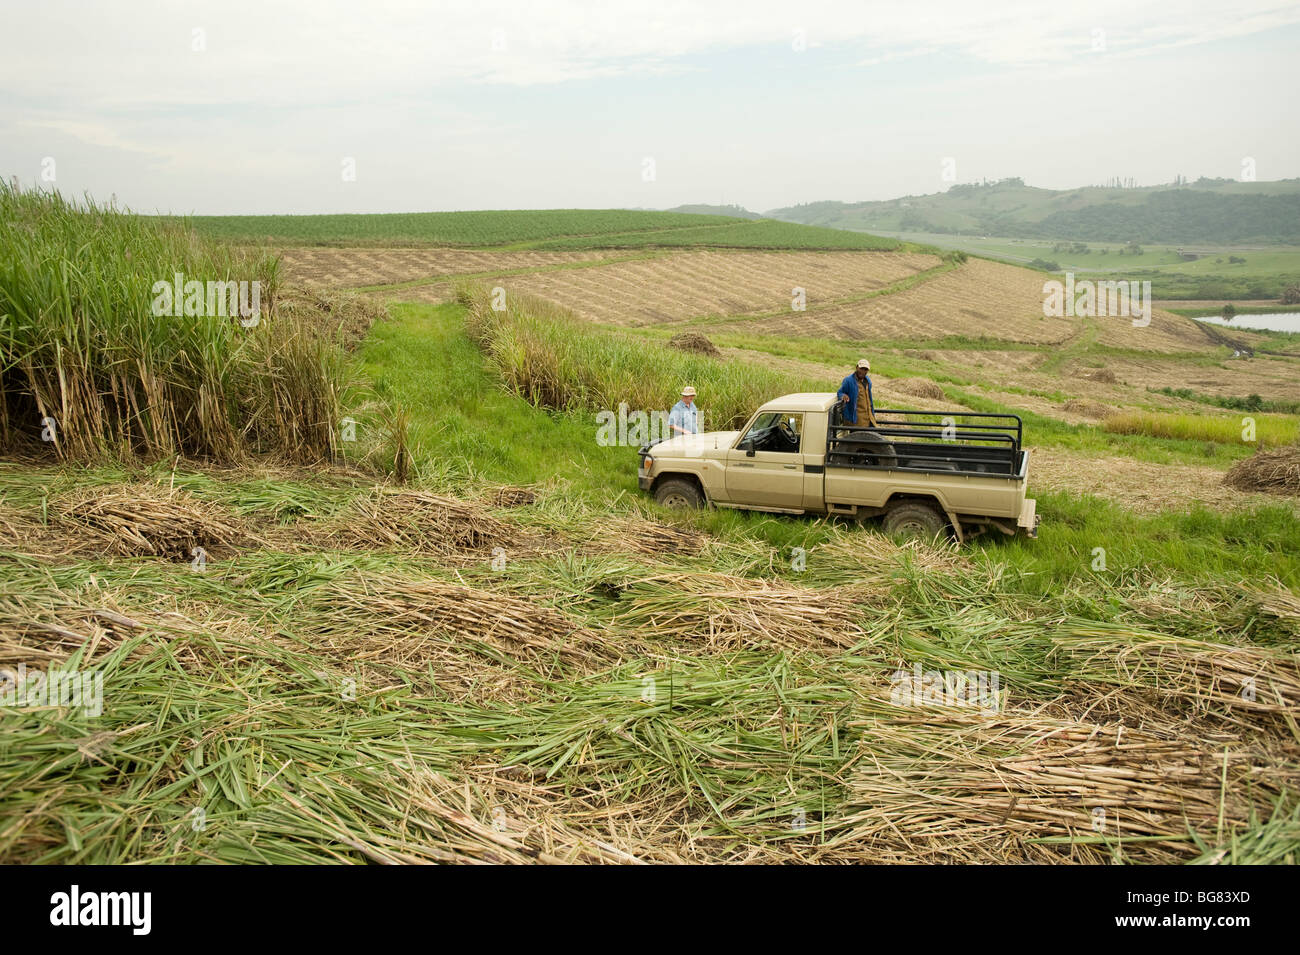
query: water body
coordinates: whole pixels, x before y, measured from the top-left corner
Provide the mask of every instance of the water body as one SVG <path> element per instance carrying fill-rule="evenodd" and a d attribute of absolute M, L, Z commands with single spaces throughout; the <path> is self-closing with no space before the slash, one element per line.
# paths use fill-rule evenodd
<path fill-rule="evenodd" d="M 1220 326 L 1246 330 L 1265 330 L 1289 332 L 1300 332 L 1300 311 L 1268 314 L 1238 314 L 1232 321 L 1226 321 L 1218 316 L 1199 317 L 1195 320 Z"/>

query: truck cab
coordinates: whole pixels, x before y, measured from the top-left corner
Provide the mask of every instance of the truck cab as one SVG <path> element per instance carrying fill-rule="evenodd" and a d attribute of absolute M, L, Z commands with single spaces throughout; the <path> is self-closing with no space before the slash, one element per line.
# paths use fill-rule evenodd
<path fill-rule="evenodd" d="M 929 537 L 949 533 L 959 541 L 986 531 L 1035 536 L 1038 522 L 1034 501 L 1025 497 L 1029 452 L 1021 447 L 1022 423 L 1017 415 L 879 409 L 876 428 L 843 424 L 835 393 L 796 393 L 775 399 L 758 408 L 740 430 L 680 436 L 640 449 L 639 487 L 668 507 L 726 507 L 789 514 L 837 515 L 860 520 L 884 516 L 885 530 Z"/>

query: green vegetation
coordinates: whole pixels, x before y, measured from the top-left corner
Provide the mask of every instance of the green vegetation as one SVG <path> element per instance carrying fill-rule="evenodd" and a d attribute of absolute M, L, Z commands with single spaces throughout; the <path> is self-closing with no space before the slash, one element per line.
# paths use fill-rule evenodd
<path fill-rule="evenodd" d="M 1159 389 L 1149 389 L 1157 393 L 1227 409 L 1251 412 L 1259 411 L 1293 415 L 1300 415 L 1300 401 L 1280 399 L 1263 399 L 1258 393 L 1244 397 L 1208 395 L 1185 388 L 1176 389 L 1167 386 Z"/>
<path fill-rule="evenodd" d="M 1244 249 L 1242 255 L 1234 256 L 1235 247 L 1210 246 L 1193 253 L 1179 247 L 1150 245 L 1135 247 L 1119 243 L 1092 245 L 1060 242 L 1044 239 L 943 234 L 930 232 L 889 232 L 894 238 L 910 243 L 964 251 L 970 254 L 1047 271 L 1072 271 L 1093 278 L 1109 277 L 1151 282 L 1153 295 L 1157 300 L 1216 299 L 1260 300 L 1272 298 L 1280 300 L 1300 272 L 1300 248 L 1291 245 Z M 1295 311 L 1295 306 L 1236 306 L 1238 313 L 1284 311 Z M 1220 315 L 1221 306 L 1191 310 L 1176 309 L 1181 314 Z"/>
<path fill-rule="evenodd" d="M 899 244 L 894 240 L 830 229 L 813 228 L 767 219 L 750 219 L 711 214 L 622 210 L 506 210 L 496 211 L 300 216 L 200 216 L 187 220 L 201 236 L 239 244 L 358 246 L 447 246 L 473 248 L 562 249 L 682 247 L 786 248 L 801 249 L 895 249 Z"/>
<path fill-rule="evenodd" d="M 1287 734 L 1277 706 L 1244 707 L 1235 691 L 1243 673 L 1291 693 L 1299 634 L 1276 603 L 1279 585 L 1300 585 L 1300 523 L 1290 509 L 1138 517 L 1106 501 L 1040 493 L 1045 522 L 1039 541 L 981 539 L 962 551 L 897 547 L 875 532 L 829 521 L 729 512 L 678 515 L 637 531 L 620 522 L 640 519 L 632 449 L 597 446 L 589 407 L 545 412 L 510 392 L 497 352 L 512 340 L 518 357 L 557 347 L 539 310 L 521 302 L 515 311 L 475 317 L 460 306 L 403 306 L 374 330 L 358 354 L 378 393 L 409 410 L 421 488 L 469 498 L 484 484 L 521 481 L 543 489 L 538 504 L 493 515 L 494 535 L 450 556 L 430 526 L 412 524 L 415 552 L 373 540 L 365 550 L 321 546 L 321 524 L 352 527 L 361 540 L 380 536 L 351 509 L 368 491 L 349 476 L 212 475 L 181 469 L 50 471 L 0 467 L 0 510 L 57 523 L 67 498 L 93 488 L 110 493 L 124 479 L 173 484 L 295 543 L 294 551 L 251 543 L 195 572 L 186 562 L 93 554 L 33 561 L 20 537 L 1 543 L 0 623 L 21 655 L 34 637 L 67 668 L 104 672 L 104 715 L 57 707 L 0 710 L 0 789 L 10 794 L 0 853 L 17 862 L 791 861 L 900 859 L 1159 862 L 1233 860 L 1293 863 L 1300 854 L 1292 767 L 1234 758 L 1222 789 L 1205 741 L 1225 723 L 1253 746 Z M 896 701 L 890 682 L 914 664 L 941 670 L 998 670 L 1004 697 L 998 718 Z M 570 363 L 638 360 L 651 376 L 680 372 L 655 363 L 655 342 L 593 339 L 562 353 Z M 654 554 L 631 549 L 649 529 L 705 533 L 703 549 L 669 546 Z M 1143 809 L 1115 819 L 1116 834 L 1092 835 L 1088 806 L 1097 801 Z M 1143 717 L 1118 740 L 1097 701 Z M 1178 796 L 1174 811 L 1144 802 L 1151 778 Z M 480 353 L 464 325 L 491 324 Z M 502 570 L 487 561 L 493 545 L 510 555 Z M 566 382 L 600 378 L 564 364 Z M 796 545 L 808 553 L 801 571 L 788 558 Z M 616 551 L 585 546 L 612 533 Z M 989 836 L 989 799 L 1002 820 Z"/>
<path fill-rule="evenodd" d="M 764 217 L 759 214 L 751 211 L 741 206 L 733 204 L 721 205 L 699 204 L 686 204 L 666 210 L 667 212 L 676 213 L 720 215 L 743 219 L 759 219 Z"/>
<path fill-rule="evenodd" d="M 1106 430 L 1119 433 L 1236 445 L 1246 443 L 1256 447 L 1273 447 L 1296 442 L 1300 434 L 1300 420 L 1295 417 L 1262 414 L 1251 416 L 1248 423 L 1244 417 L 1226 418 L 1199 415 L 1145 412 L 1125 412 L 1108 417 L 1103 423 Z M 1253 430 L 1255 437 L 1252 443 L 1247 436 L 1248 430 Z"/>
<path fill-rule="evenodd" d="M 66 706 L 0 707 L 1 856 L 17 863 L 851 861 L 1295 863 L 1300 857 L 1294 712 L 1300 693 L 1300 517 L 1293 506 L 1137 514 L 1105 499 L 1044 491 L 1030 483 L 1045 521 L 1037 541 L 984 536 L 961 548 L 895 543 L 873 529 L 830 520 L 728 511 L 662 513 L 636 488 L 634 448 L 599 444 L 596 410 L 667 408 L 684 382 L 699 387 L 707 425 L 720 427 L 786 390 L 830 390 L 837 380 L 730 357 L 722 362 L 665 347 L 670 329 L 613 330 L 581 322 L 547 303 L 512 294 L 497 312 L 486 289 L 466 285 L 459 305 L 398 305 L 361 342 L 354 361 L 381 405 L 406 409 L 414 486 L 397 490 L 350 469 L 208 470 L 190 461 L 123 461 L 84 468 L 0 464 L 0 667 L 22 662 L 104 673 L 103 715 Z M 1206 452 L 1193 420 L 1161 424 L 1172 437 L 1115 433 L 1025 413 L 1027 441 L 1181 462 Z M 997 715 L 897 698 L 897 677 L 917 665 L 951 674 L 998 672 Z M 218 517 L 241 532 L 202 568 L 129 546 Z M 861 343 L 760 338 L 728 324 L 717 342 L 847 371 Z M 954 400 L 976 409 L 1006 410 L 972 392 L 976 382 L 920 358 L 872 354 L 881 374 L 926 372 Z M 78 288 L 71 266 L 54 275 L 26 263 L 27 273 Z M 1117 806 L 1102 834 L 1092 832 L 1093 805 Z M 524 502 L 502 503 L 498 484 L 529 485 Z M 1296 425 L 1260 414 L 1261 435 Z M 958 338 L 899 347 L 981 347 Z M 170 244 L 151 261 L 182 261 Z M 1215 454 L 1248 454 L 1239 439 Z"/>
<path fill-rule="evenodd" d="M 606 234 L 596 237 L 582 236 L 551 239 L 528 246 L 540 249 L 629 248 L 652 247 L 700 247 L 800 250 L 895 250 L 901 246 L 896 240 L 860 233 L 798 225 L 766 219 L 720 226 L 703 226 L 669 230 Z"/>
<path fill-rule="evenodd" d="M 380 396 L 407 409 L 410 416 L 409 441 L 415 463 L 425 481 L 436 480 L 455 487 L 482 483 L 541 484 L 559 477 L 572 479 L 569 492 L 578 498 L 610 500 L 627 490 L 627 448 L 598 446 L 594 414 L 558 414 L 530 405 L 508 392 L 503 374 L 485 363 L 483 355 L 465 333 L 464 309 L 456 304 L 436 307 L 407 305 L 394 307 L 392 320 L 377 325 L 359 352 L 362 370 Z M 662 396 L 659 405 L 671 398 L 672 388 Z"/>
<path fill-rule="evenodd" d="M 894 232 L 923 232 L 1091 242 L 1186 243 L 1249 243 L 1296 244 L 1300 239 L 1300 180 L 1243 183 L 1203 179 L 1191 184 L 1128 188 L 1094 187 L 1057 191 L 1026 186 L 1019 178 L 990 183 L 954 185 L 942 193 L 876 202 L 817 202 L 768 212 L 777 219 L 838 228 Z"/>
<path fill-rule="evenodd" d="M 1278 314 L 1292 313 L 1298 310 L 1295 305 L 1267 305 L 1261 306 L 1239 305 L 1233 304 L 1234 315 L 1239 316 Z M 1167 307 L 1166 310 L 1186 317 L 1196 318 L 1209 317 L 1223 317 L 1223 306 L 1203 306 L 1201 307 Z"/>
<path fill-rule="evenodd" d="M 8 445 L 43 437 L 63 459 L 83 460 L 135 453 L 154 458 L 178 454 L 231 461 L 248 452 L 270 452 L 298 461 L 329 459 L 337 452 L 340 395 L 347 381 L 343 352 L 326 328 L 310 327 L 292 313 L 274 307 L 281 289 L 275 257 L 195 241 L 182 224 L 152 220 L 93 205 L 77 206 L 52 193 L 21 192 L 0 183 L 0 441 Z M 162 282 L 170 294 L 178 273 L 185 284 L 184 296 L 171 295 L 159 313 L 155 283 Z M 245 283 L 245 290 L 215 291 L 216 283 Z"/>
<path fill-rule="evenodd" d="M 699 389 L 705 426 L 711 430 L 722 430 L 742 424 L 758 406 L 773 396 L 813 388 L 810 384 L 770 370 L 724 362 L 705 356 L 663 347 L 651 347 L 634 335 L 583 323 L 564 310 L 535 297 L 510 294 L 503 309 L 494 310 L 491 292 L 485 287 L 462 287 L 459 298 L 469 311 L 467 325 L 471 336 L 489 356 L 502 386 L 537 407 L 568 411 L 580 408 L 615 412 L 625 403 L 633 411 L 668 410 L 685 384 Z"/>

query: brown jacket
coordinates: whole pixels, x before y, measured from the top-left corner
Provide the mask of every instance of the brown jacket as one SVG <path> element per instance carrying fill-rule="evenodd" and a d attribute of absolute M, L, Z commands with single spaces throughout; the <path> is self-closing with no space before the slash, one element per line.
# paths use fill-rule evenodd
<path fill-rule="evenodd" d="M 860 383 L 857 405 L 857 427 L 877 427 L 877 422 L 871 408 L 871 401 L 865 383 Z"/>

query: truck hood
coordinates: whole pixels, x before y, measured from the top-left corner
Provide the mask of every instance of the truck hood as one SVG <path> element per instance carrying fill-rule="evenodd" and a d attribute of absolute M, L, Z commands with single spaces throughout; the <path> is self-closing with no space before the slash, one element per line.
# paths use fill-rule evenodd
<path fill-rule="evenodd" d="M 740 431 L 725 431 L 723 432 L 710 432 L 694 435 L 681 435 L 654 445 L 649 449 L 652 457 L 695 457 L 712 456 L 716 452 L 722 452 L 730 448 L 738 437 Z"/>

